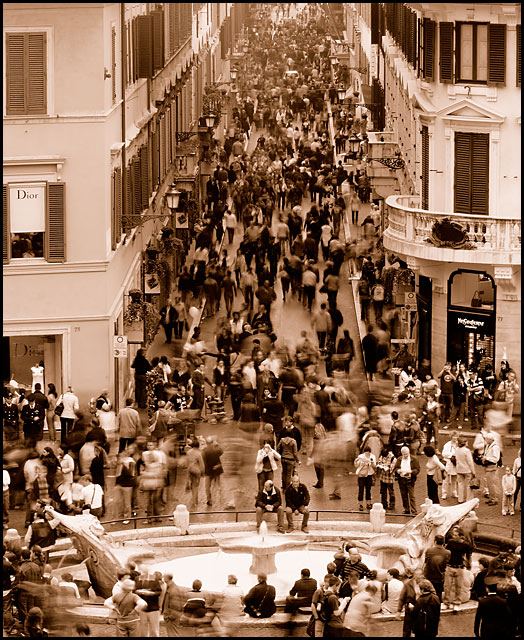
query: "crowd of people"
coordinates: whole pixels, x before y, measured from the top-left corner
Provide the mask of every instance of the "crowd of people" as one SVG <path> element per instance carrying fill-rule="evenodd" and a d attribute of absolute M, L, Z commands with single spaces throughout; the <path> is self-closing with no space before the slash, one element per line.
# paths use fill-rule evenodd
<path fill-rule="evenodd" d="M 222 502 L 225 509 L 255 508 L 257 529 L 274 512 L 279 533 L 294 531 L 296 514 L 307 534 L 311 493 L 329 483 L 329 498 L 335 501 L 348 496 L 350 476 L 356 476 L 355 510 L 369 511 L 376 500 L 390 513 L 401 502 L 404 515 L 418 514 L 414 488 L 424 469 L 428 497 L 434 503 L 466 503 L 480 488 L 489 506 L 500 508 L 502 515 L 514 515 L 520 490 L 521 458 L 504 462 L 500 430 L 512 420 L 513 400 L 519 389 L 514 371 L 504 359 L 497 375 L 490 364 L 477 367 L 450 362 L 434 377 L 426 360 L 418 367 L 406 345 L 394 354 L 390 337 L 397 331 L 398 315 L 386 296 L 390 266 L 379 238 L 380 211 L 374 202 L 368 215 L 359 221 L 360 205 L 369 203 L 371 192 L 365 171 L 367 115 L 352 90 L 347 100 L 338 100 L 337 87 L 345 72 L 332 78 L 326 27 L 319 10 L 308 4 L 297 20 L 287 20 L 282 8 L 263 10 L 250 33 L 250 61 L 228 133 L 206 191 L 203 220 L 196 238 L 192 263 L 181 268 L 176 292 L 159 314 L 167 343 L 187 335 L 190 306 L 205 306 L 205 315 L 218 318 L 215 344 L 206 344 L 198 327 L 188 336 L 182 359 L 151 358 L 141 349 L 133 360 L 135 394 L 116 415 L 106 389 L 82 412 L 72 386 L 60 396 L 52 383 L 44 394 L 40 383 L 29 395 L 13 380 L 4 389 L 4 531 L 9 530 L 9 510 L 25 510 L 25 546 L 4 543 L 4 625 L 14 625 L 13 609 L 26 635 L 57 622 L 53 606 L 60 593 L 75 601 L 79 587 L 65 571 L 60 582 L 50 577 L 46 554 L 59 534 L 44 513 L 48 503 L 64 514 L 90 513 L 102 519 L 107 510 L 107 469 L 114 469 L 116 505 L 124 527 L 142 508 L 149 524 L 182 500 L 194 511 Z M 494 561 L 473 576 L 470 540 L 453 530 L 447 540 L 437 538 L 422 571 L 402 575 L 394 568 L 381 577 L 363 565 L 353 544 L 346 544 L 318 584 L 305 568 L 285 604 L 290 614 L 310 608 L 314 636 L 370 635 L 371 613 L 404 613 L 404 635 L 437 636 L 441 604 L 452 607 L 471 598 L 495 599 L 509 629 L 518 625 L 514 593 L 520 586 L 520 558 L 505 559 L 495 582 L 486 580 Z M 161 612 L 169 635 L 188 634 L 190 628 L 209 629 L 208 635 L 226 634 L 228 618 L 243 614 L 266 617 L 275 614 L 275 590 L 261 574 L 257 586 L 244 596 L 232 574 L 221 595 L 204 592 L 198 579 L 188 594 L 167 575 L 150 574 L 147 566 L 122 574 L 105 606 L 114 611 L 117 635 L 157 636 Z M 376 391 L 368 395 L 355 372 L 358 355 L 338 302 L 346 261 L 349 278 L 356 278 L 361 318 L 368 327 L 361 344 L 365 374 Z M 272 313 L 277 297 L 300 302 L 310 315 L 311 331 L 303 331 L 294 348 L 274 332 Z M 362 147 L 349 172 L 336 157 L 345 151 L 345 140 L 358 134 Z M 194 422 L 206 412 L 218 419 L 217 434 L 204 439 L 195 434 Z M 478 609 L 475 633 L 492 622 L 488 605 Z M 309 488 L 298 472 L 302 464 L 315 470 L 316 483 Z M 252 132 L 257 132 L 257 146 L 250 155 L 244 150 Z M 460 430 L 477 430 L 471 449 Z M 231 402 L 232 421 L 227 421 L 224 401 Z M 45 427 L 52 446 L 41 447 Z M 150 410 L 144 422 L 139 410 Z M 205 366 L 213 358 L 212 373 Z"/>

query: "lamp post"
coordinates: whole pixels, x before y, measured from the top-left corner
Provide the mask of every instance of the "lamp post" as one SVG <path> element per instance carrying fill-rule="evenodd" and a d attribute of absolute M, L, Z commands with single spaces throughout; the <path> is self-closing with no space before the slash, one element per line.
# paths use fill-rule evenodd
<path fill-rule="evenodd" d="M 355 159 L 360 149 L 360 145 L 361 141 L 358 137 L 354 136 L 352 136 L 352 137 L 348 139 L 349 151 L 349 153 L 353 159 Z"/>
<path fill-rule="evenodd" d="M 166 203 L 171 212 L 172 224 L 173 231 L 176 239 L 176 210 L 178 209 L 180 198 L 181 192 L 177 190 L 175 184 L 172 184 L 165 194 Z M 178 250 L 175 253 L 175 262 L 173 270 L 175 274 L 178 273 Z"/>
<path fill-rule="evenodd" d="M 337 91 L 338 99 L 339 103 L 343 103 L 344 100 L 346 95 L 346 89 L 345 89 L 342 87 L 340 87 Z"/>

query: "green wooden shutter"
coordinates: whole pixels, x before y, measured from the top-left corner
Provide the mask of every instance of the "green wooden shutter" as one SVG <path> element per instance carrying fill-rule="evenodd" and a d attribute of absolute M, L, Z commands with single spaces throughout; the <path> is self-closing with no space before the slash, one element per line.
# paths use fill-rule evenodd
<path fill-rule="evenodd" d="M 48 262 L 57 263 L 65 263 L 65 184 L 61 182 L 47 184 L 46 230 L 45 237 L 45 258 Z"/>
<path fill-rule="evenodd" d="M 471 186 L 471 213 L 477 215 L 489 215 L 489 134 L 481 134 L 471 133 L 472 141 Z"/>
<path fill-rule="evenodd" d="M 153 23 L 152 14 L 140 15 L 136 17 L 137 36 L 138 70 L 138 78 L 151 78 L 153 74 L 153 44 L 152 37 Z"/>
<path fill-rule="evenodd" d="M 519 87 L 521 86 L 521 26 L 520 24 L 516 26 L 516 86 Z"/>
<path fill-rule="evenodd" d="M 25 52 L 26 34 L 20 33 L 6 33 L 6 115 L 13 115 L 26 114 L 25 70 L 25 62 L 26 56 Z"/>
<path fill-rule="evenodd" d="M 9 222 L 9 192 L 8 185 L 3 185 L 3 264 L 9 263 L 11 255 L 11 250 Z"/>
<path fill-rule="evenodd" d="M 445 83 L 453 83 L 453 54 L 454 50 L 453 43 L 453 23 L 449 22 L 439 22 L 439 42 L 440 76 L 440 82 Z"/>
<path fill-rule="evenodd" d="M 505 76 L 506 36 L 506 24 L 488 24 L 488 83 L 505 84 Z"/>
<path fill-rule="evenodd" d="M 155 71 L 163 68 L 164 64 L 164 11 L 159 9 L 151 12 L 152 20 L 152 27 L 153 33 L 152 37 L 153 53 L 152 51 L 153 59 L 153 67 Z"/>
<path fill-rule="evenodd" d="M 429 209 L 429 132 L 427 126 L 423 126 L 422 129 L 422 207 L 425 211 Z"/>
<path fill-rule="evenodd" d="M 434 73 L 435 47 L 436 23 L 428 18 L 424 18 L 423 25 L 423 79 L 430 82 L 434 81 L 435 77 Z"/>

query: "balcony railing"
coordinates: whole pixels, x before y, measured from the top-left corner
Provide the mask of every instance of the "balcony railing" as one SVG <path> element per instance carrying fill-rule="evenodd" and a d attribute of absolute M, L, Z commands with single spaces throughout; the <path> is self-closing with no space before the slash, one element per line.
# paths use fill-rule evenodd
<path fill-rule="evenodd" d="M 520 264 L 521 234 L 521 220 L 513 218 L 495 218 L 488 216 L 466 215 L 451 213 L 428 211 L 420 208 L 420 196 L 393 196 L 386 198 L 384 243 L 387 248 L 430 259 L 449 260 L 452 249 L 437 247 L 426 241 L 431 235 L 433 225 L 447 217 L 464 228 L 471 244 L 476 249 L 460 250 L 468 252 L 468 261 L 504 264 Z M 412 250 L 408 250 L 411 244 Z"/>

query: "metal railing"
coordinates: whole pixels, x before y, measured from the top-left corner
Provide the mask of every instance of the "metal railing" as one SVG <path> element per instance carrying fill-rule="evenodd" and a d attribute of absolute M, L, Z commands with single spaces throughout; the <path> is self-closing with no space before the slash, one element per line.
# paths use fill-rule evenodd
<path fill-rule="evenodd" d="M 226 510 L 190 512 L 190 517 L 226 516 L 224 515 L 234 516 L 234 523 L 240 522 L 239 515 L 250 515 L 255 516 L 255 509 L 246 509 L 244 510 Z M 138 516 L 126 518 L 110 520 L 101 522 L 102 525 L 115 524 L 125 521 L 133 522 L 133 528 L 137 530 L 137 523 L 146 520 L 158 520 L 173 519 L 173 514 L 166 514 L 155 516 Z M 319 514 L 336 514 L 346 516 L 358 516 L 361 520 L 365 514 L 362 511 L 352 510 L 320 509 L 310 510 L 310 520 L 314 517 L 314 522 L 319 522 Z M 519 539 L 522 531 L 502 525 L 487 523 L 479 521 L 476 527 L 492 527 L 503 530 L 507 533 L 500 535 L 512 539 Z M 386 523 L 389 518 L 396 519 L 400 518 L 407 519 L 412 516 L 402 513 L 386 513 Z M 334 518 L 338 521 L 343 522 L 352 522 L 352 519 Z"/>

